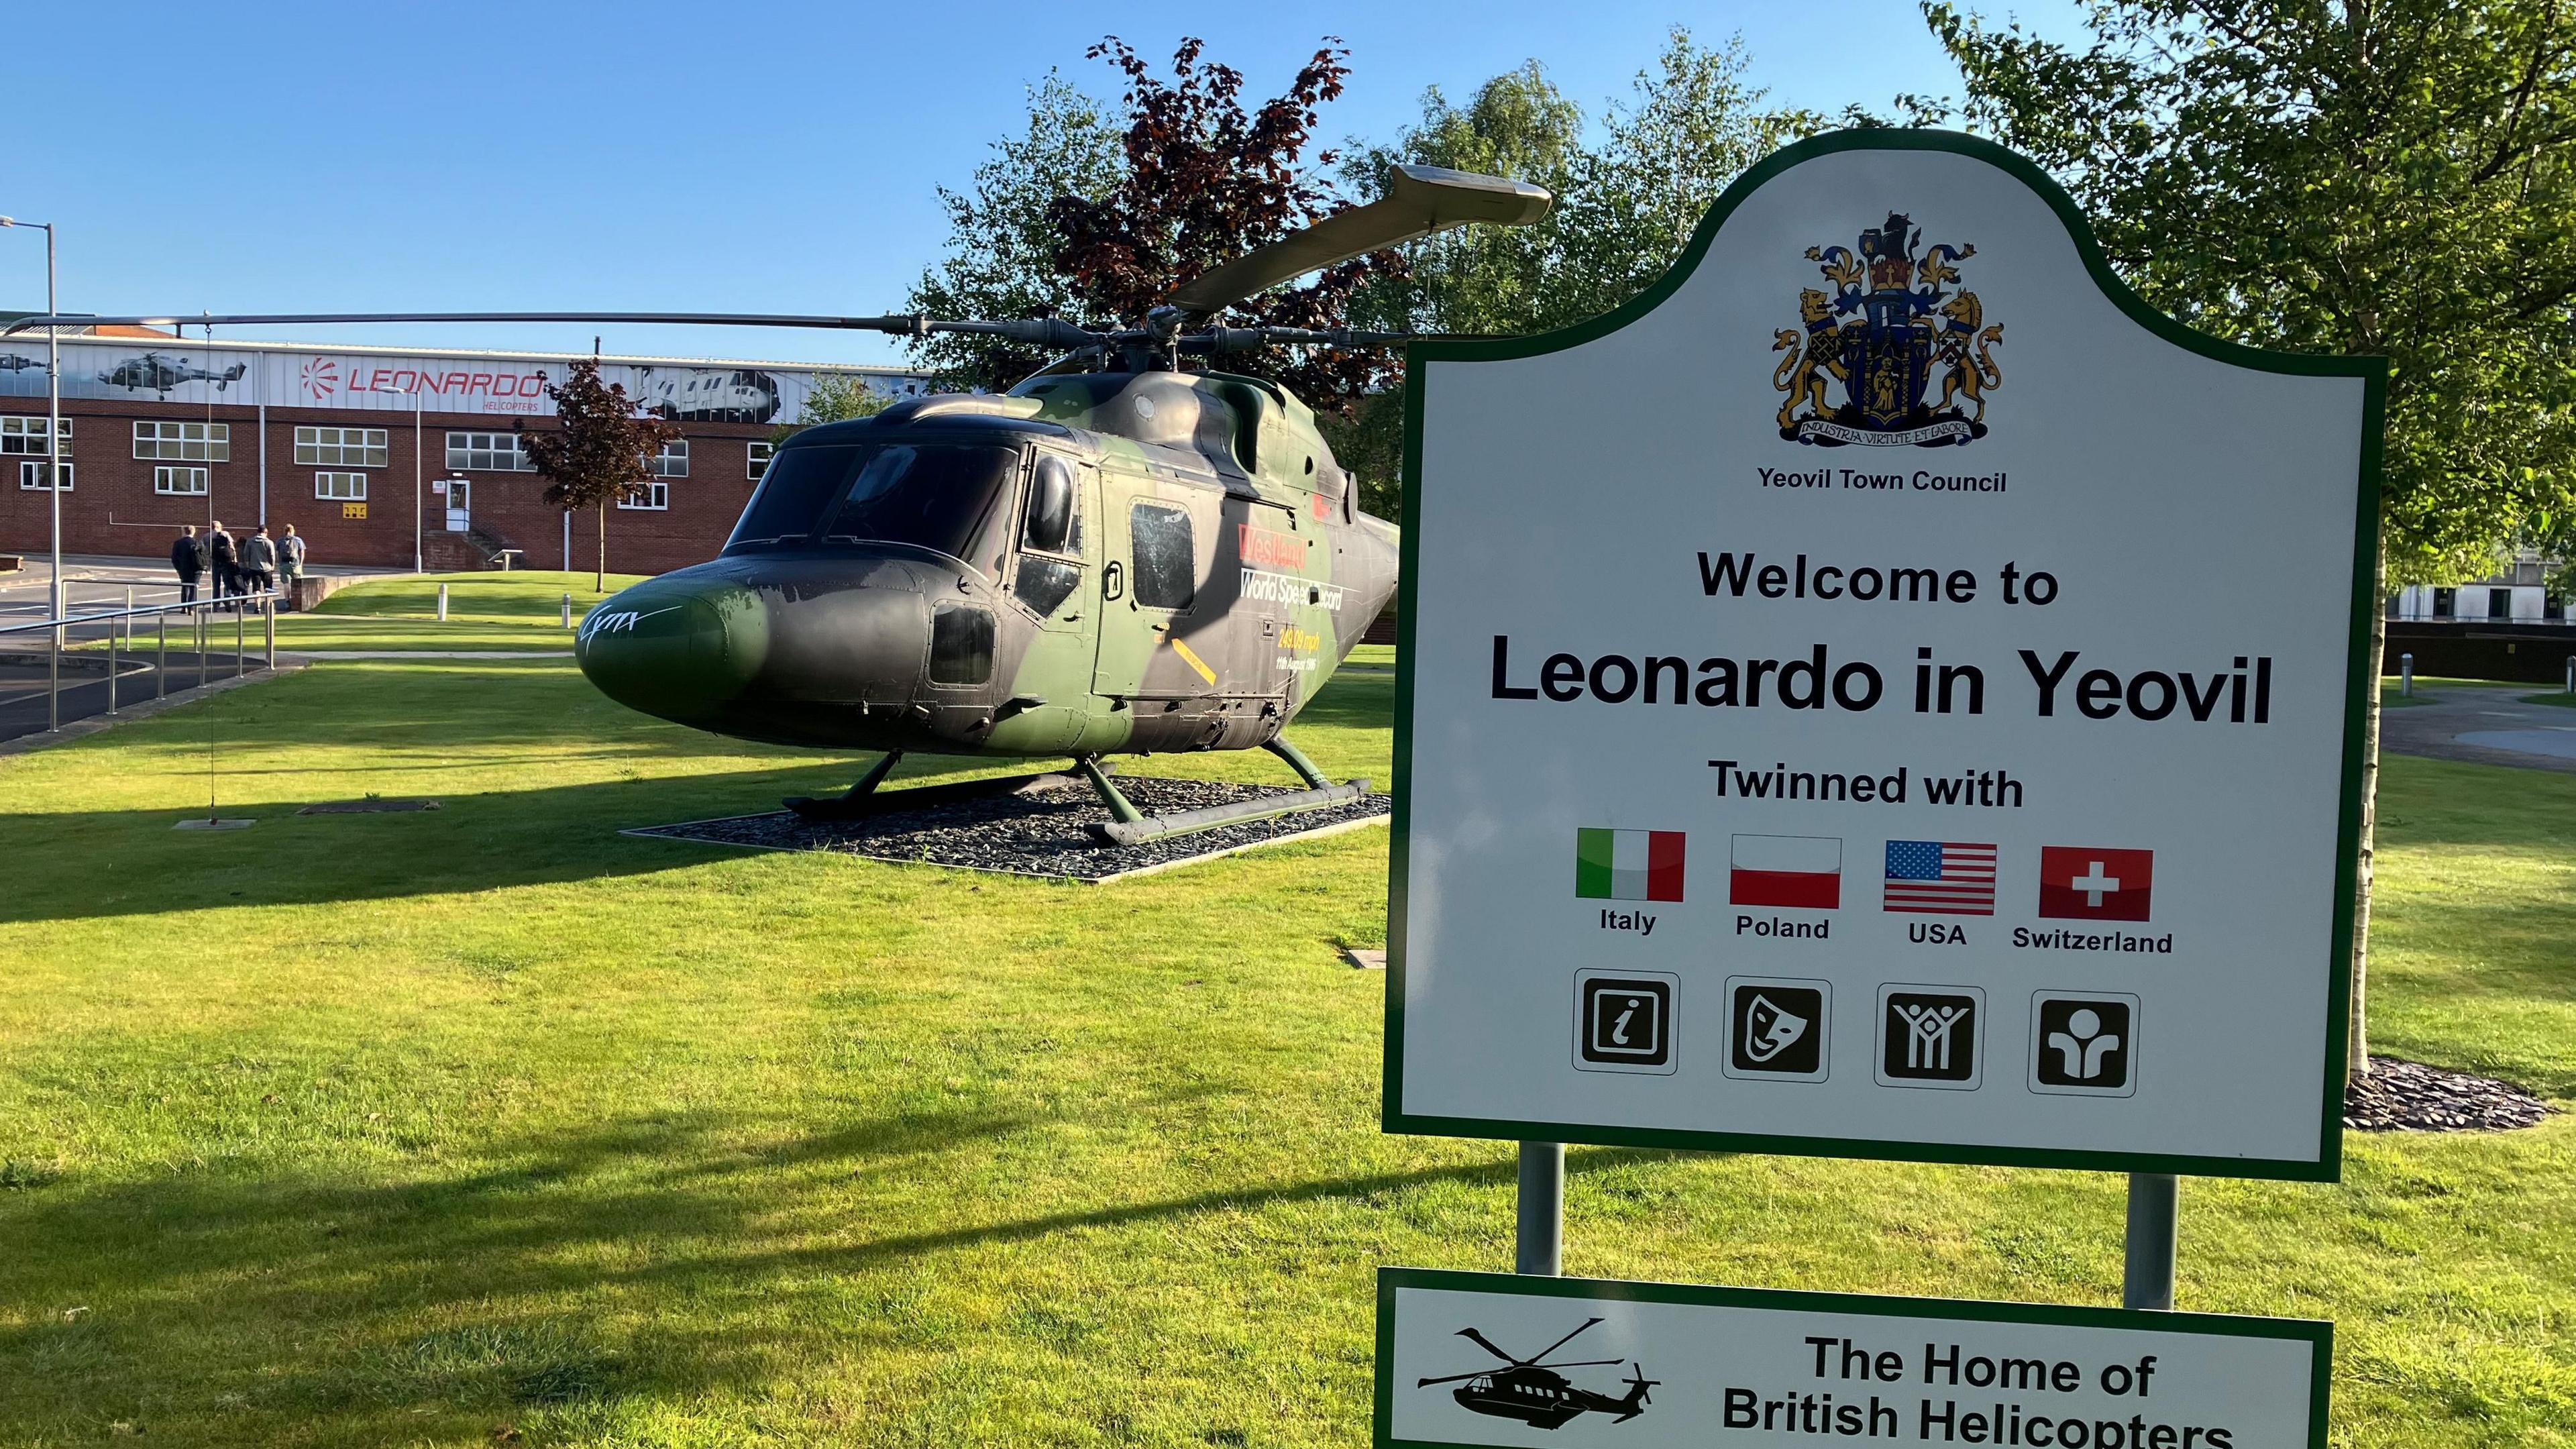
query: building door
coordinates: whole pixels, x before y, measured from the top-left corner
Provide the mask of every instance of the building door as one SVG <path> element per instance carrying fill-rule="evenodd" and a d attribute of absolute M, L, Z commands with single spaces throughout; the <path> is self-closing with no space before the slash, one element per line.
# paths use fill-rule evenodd
<path fill-rule="evenodd" d="M 471 508 L 471 480 L 459 478 L 447 480 L 446 486 L 447 530 L 453 532 L 466 532 L 470 526 Z"/>

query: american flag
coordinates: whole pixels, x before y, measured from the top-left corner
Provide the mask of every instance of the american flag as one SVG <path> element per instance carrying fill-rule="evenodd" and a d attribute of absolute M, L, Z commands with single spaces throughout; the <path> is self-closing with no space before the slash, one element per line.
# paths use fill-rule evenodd
<path fill-rule="evenodd" d="M 1994 914 L 1998 847 L 1992 844 L 1890 840 L 1886 845 L 1883 909 L 1889 912 L 1983 915 Z"/>

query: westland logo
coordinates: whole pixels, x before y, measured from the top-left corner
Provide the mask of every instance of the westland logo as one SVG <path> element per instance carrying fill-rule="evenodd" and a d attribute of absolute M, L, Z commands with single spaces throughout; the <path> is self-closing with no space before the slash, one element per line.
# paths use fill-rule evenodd
<path fill-rule="evenodd" d="M 301 370 L 301 384 L 306 393 L 318 399 L 327 399 L 340 387 L 337 361 L 325 358 L 312 358 L 305 361 Z"/>
<path fill-rule="evenodd" d="M 1812 445 L 1962 446 L 1986 435 L 1985 394 L 2002 383 L 1991 349 L 2002 342 L 2002 325 L 1986 323 L 1978 294 L 1957 288 L 1959 263 L 1975 255 L 1975 246 L 1941 244 L 1922 251 L 1919 231 L 1904 214 L 1890 213 L 1882 226 L 1859 234 L 1857 255 L 1840 245 L 1806 250 L 1833 290 L 1806 288 L 1799 293 L 1801 330 L 1778 329 L 1773 350 L 1790 353 L 1775 372 L 1775 389 L 1790 394 L 1776 416 L 1782 438 Z M 1926 402 L 1937 371 L 1938 400 Z"/>

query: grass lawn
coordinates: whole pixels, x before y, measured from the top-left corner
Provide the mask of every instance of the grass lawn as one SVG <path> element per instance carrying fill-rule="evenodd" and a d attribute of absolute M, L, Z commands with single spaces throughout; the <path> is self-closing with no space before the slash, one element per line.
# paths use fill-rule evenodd
<path fill-rule="evenodd" d="M 2559 692 L 2521 696 L 2521 702 L 2562 707 L 2576 707 L 2576 694 Z"/>
<path fill-rule="evenodd" d="M 0 911 L 0 1427 L 0 1445 L 83 1445 L 134 1432 L 173 1445 L 1361 1445 L 1367 1437 L 1375 1266 L 1508 1267 L 1513 1178 L 1508 1144 L 1383 1136 L 1376 1127 L 1382 976 L 1341 965 L 1336 946 L 1382 941 L 1386 833 L 1368 829 L 1098 888 L 628 839 L 613 828 L 754 809 L 847 782 L 853 762 L 725 743 L 610 706 L 565 662 L 333 662 L 0 765 L 11 808 Z M 2188 1183 L 2179 1292 L 2184 1307 L 2337 1320 L 2336 1444 L 2362 1446 L 2576 1445 L 2576 1118 L 2501 1137 L 2355 1137 L 2343 1184 Z M 1575 1274 L 2095 1303 L 2118 1299 L 2123 1183 L 2110 1175 L 1574 1149 L 1567 1266 Z M 2374 1029 L 2385 1052 L 2488 1071 L 2576 1100 L 2576 777 L 2393 758 L 2386 763 Z M 1326 770 L 1386 778 L 1392 676 L 1339 678 L 1294 731 Z M 297 805 L 373 793 L 444 800 L 432 814 L 296 817 Z M 1275 761 L 1238 755 L 1154 760 L 1156 771 L 1285 782 Z M 242 834 L 172 833 L 204 801 L 210 774 Z M 476 628 L 550 633 L 504 596 Z"/>

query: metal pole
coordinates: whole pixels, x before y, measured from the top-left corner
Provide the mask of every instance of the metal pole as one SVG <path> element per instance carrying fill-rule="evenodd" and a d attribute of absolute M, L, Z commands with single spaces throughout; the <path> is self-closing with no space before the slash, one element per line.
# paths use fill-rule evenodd
<path fill-rule="evenodd" d="M 2401 653 L 2401 680 L 2400 691 L 2401 697 L 2411 697 L 2413 684 L 2412 652 Z"/>
<path fill-rule="evenodd" d="M 2567 660 L 2565 670 L 2565 692 L 2576 696 L 2576 655 L 2570 655 Z"/>
<path fill-rule="evenodd" d="M 246 672 L 246 619 L 237 602 L 234 610 L 236 621 L 236 663 L 235 678 L 241 677 Z"/>
<path fill-rule="evenodd" d="M 64 618 L 66 593 L 63 578 L 60 496 L 61 492 L 62 426 L 60 408 L 59 328 L 48 324 L 48 417 L 46 471 L 50 526 L 52 618 Z M 53 629 L 54 651 L 49 669 L 49 731 L 59 729 L 59 655 L 65 637 L 62 628 Z M 58 317 L 56 249 L 56 233 L 53 224 L 45 224 L 47 259 L 47 315 Z"/>
<path fill-rule="evenodd" d="M 562 618 L 562 627 L 568 629 L 572 627 L 572 595 L 566 591 L 562 596 L 561 608 Z"/>
<path fill-rule="evenodd" d="M 197 687 L 201 688 L 207 683 L 210 624 L 205 610 L 201 608 L 195 612 L 195 639 L 197 658 Z"/>
<path fill-rule="evenodd" d="M 1559 1276 L 1562 1270 L 1562 1215 L 1564 1191 L 1564 1148 L 1562 1143 L 1525 1141 L 1520 1143 L 1516 1222 L 1515 1272 L 1523 1275 Z"/>
<path fill-rule="evenodd" d="M 272 598 L 264 602 L 264 625 L 266 645 L 266 658 L 265 667 L 272 672 L 276 669 L 276 648 L 275 619 L 276 601 Z"/>
<path fill-rule="evenodd" d="M 2173 1310 L 2178 1208 L 2178 1179 L 2174 1174 L 2132 1173 L 2129 1178 L 2122 1306 L 2131 1310 L 2168 1311 Z"/>
<path fill-rule="evenodd" d="M 423 464 L 422 395 L 416 380 L 413 395 L 415 399 L 415 574 L 425 572 L 423 557 L 423 491 L 422 474 Z"/>
<path fill-rule="evenodd" d="M 117 691 L 117 627 L 121 620 L 111 618 L 108 640 L 110 647 L 110 667 L 107 679 L 107 714 L 111 716 L 118 714 Z M 128 608 L 131 607 L 131 586 L 127 587 Z"/>
<path fill-rule="evenodd" d="M 443 582 L 437 585 L 436 617 L 439 622 L 447 622 L 449 615 L 449 585 Z"/>
<path fill-rule="evenodd" d="M 168 615 L 166 611 L 156 615 L 157 651 L 155 675 L 156 681 L 156 698 L 165 698 L 167 691 L 167 634 L 166 627 Z"/>

